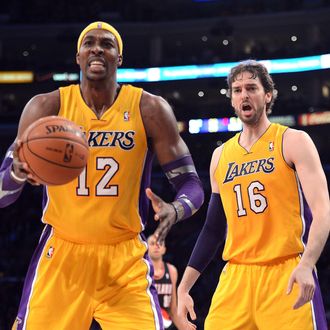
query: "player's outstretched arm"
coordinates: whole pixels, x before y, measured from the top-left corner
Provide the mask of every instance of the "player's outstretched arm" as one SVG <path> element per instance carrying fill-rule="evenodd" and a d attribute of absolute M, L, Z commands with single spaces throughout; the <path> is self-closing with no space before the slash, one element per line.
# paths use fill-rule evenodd
<path fill-rule="evenodd" d="M 179 133 L 176 120 L 170 105 L 162 98 L 143 91 L 140 107 L 143 120 L 147 136 L 162 168 L 177 193 L 175 201 L 171 203 L 166 203 L 149 189 L 146 190 L 147 197 L 151 200 L 155 213 L 155 219 L 160 222 L 155 234 L 159 242 L 163 241 L 173 224 L 179 221 L 189 217 L 197 211 L 203 203 L 204 197 L 203 189 L 193 162 L 192 158 L 186 145 Z"/>
<path fill-rule="evenodd" d="M 197 319 L 193 308 L 194 304 L 192 297 L 189 294 L 189 292 L 220 246 L 224 239 L 226 227 L 224 213 L 217 183 L 214 177 L 214 173 L 216 169 L 222 150 L 222 146 L 214 151 L 211 162 L 210 169 L 210 180 L 212 191 L 212 193 L 209 204 L 205 223 L 198 238 L 187 266 L 184 273 L 178 289 L 178 316 L 182 322 L 188 322 L 187 316 L 188 312 L 192 320 Z"/>
<path fill-rule="evenodd" d="M 284 136 L 283 150 L 285 159 L 289 165 L 293 166 L 296 170 L 307 202 L 312 212 L 313 218 L 309 233 L 308 240 L 306 247 L 299 264 L 293 272 L 289 280 L 287 292 L 289 295 L 295 282 L 299 285 L 300 292 L 296 302 L 293 308 L 295 309 L 300 307 L 312 299 L 315 289 L 315 285 L 312 271 L 323 249 L 328 237 L 330 228 L 330 209 L 328 188 L 325 176 L 316 147 L 309 136 L 304 132 L 291 129 L 288 129 Z"/>

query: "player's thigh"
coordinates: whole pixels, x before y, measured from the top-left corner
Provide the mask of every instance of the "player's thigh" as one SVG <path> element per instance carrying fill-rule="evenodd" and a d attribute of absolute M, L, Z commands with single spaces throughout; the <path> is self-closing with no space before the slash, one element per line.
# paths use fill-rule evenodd
<path fill-rule="evenodd" d="M 89 296 L 83 292 L 87 291 L 78 284 L 81 277 L 81 270 L 78 262 L 73 265 L 72 260 L 75 260 L 73 244 L 51 236 L 45 243 L 34 255 L 27 274 L 20 304 L 18 317 L 15 322 L 18 330 L 22 329 L 41 330 L 47 329 L 52 330 L 64 329 L 77 330 L 88 329 L 92 319 L 92 309 Z"/>
<path fill-rule="evenodd" d="M 132 294 L 124 300 L 119 301 L 116 307 L 109 308 L 106 303 L 99 306 L 94 315 L 94 317 L 100 325 L 103 330 L 134 330 L 138 329 L 159 330 L 163 329 L 161 316 L 158 312 L 158 307 L 151 301 L 155 298 L 152 298 L 147 295 L 144 296 L 137 294 Z"/>
<path fill-rule="evenodd" d="M 205 322 L 204 330 L 240 330 L 238 329 L 245 330 L 247 329 L 252 330 L 257 329 L 254 324 L 250 311 L 252 302 L 250 281 L 248 272 L 246 271 L 245 266 L 230 264 L 228 263 L 223 270 L 221 274 L 218 286 L 213 296 L 209 312 Z"/>
<path fill-rule="evenodd" d="M 131 330 L 142 329 L 155 330 L 162 329 L 162 319 L 156 289 L 152 284 L 151 269 L 151 262 L 148 257 L 145 245 L 138 239 L 134 239 L 129 241 L 120 243 L 120 248 L 115 251 L 130 251 L 130 254 L 124 253 L 121 256 L 112 254 L 112 265 L 113 269 L 111 273 L 113 277 L 117 281 L 111 281 L 108 286 L 99 292 L 100 296 L 96 298 L 100 303 L 96 306 L 94 317 L 101 326 L 103 330 Z"/>

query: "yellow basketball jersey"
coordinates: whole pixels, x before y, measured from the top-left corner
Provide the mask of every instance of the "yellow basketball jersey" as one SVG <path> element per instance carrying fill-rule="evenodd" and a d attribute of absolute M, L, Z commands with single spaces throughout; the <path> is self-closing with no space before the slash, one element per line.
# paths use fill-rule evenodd
<path fill-rule="evenodd" d="M 285 257 L 299 254 L 304 250 L 303 237 L 305 233 L 305 222 L 310 215 L 310 210 L 304 207 L 304 199 L 296 173 L 293 169 L 288 166 L 283 157 L 282 147 L 283 135 L 287 127 L 277 124 L 271 124 L 267 130 L 252 147 L 248 153 L 239 143 L 240 132 L 225 143 L 215 173 L 215 177 L 218 184 L 227 220 L 227 236 L 223 256 L 224 260 L 241 263 L 262 263 Z"/>
<path fill-rule="evenodd" d="M 65 239 L 79 243 L 113 244 L 133 237 L 143 230 L 147 216 L 148 203 L 144 190 L 150 183 L 151 162 L 152 158 L 147 146 L 147 140 L 139 106 L 142 93 L 142 89 L 127 85 L 123 85 L 113 105 L 98 119 L 95 114 L 85 103 L 80 93 L 79 85 L 72 85 L 60 89 L 61 108 L 58 115 L 71 120 L 82 127 L 88 140 L 90 153 L 87 165 L 85 169 L 78 178 L 67 184 L 59 186 L 47 186 L 44 204 L 43 221 L 53 226 L 56 234 Z"/>

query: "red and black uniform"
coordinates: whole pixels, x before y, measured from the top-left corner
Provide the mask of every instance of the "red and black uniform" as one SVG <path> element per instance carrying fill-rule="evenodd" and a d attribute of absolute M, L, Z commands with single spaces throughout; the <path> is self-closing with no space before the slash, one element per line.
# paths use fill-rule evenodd
<path fill-rule="evenodd" d="M 164 328 L 167 329 L 174 329 L 170 326 L 174 324 L 173 323 L 169 315 L 172 296 L 172 293 L 173 287 L 167 262 L 164 262 L 164 272 L 162 277 L 158 278 L 155 277 L 155 285 L 158 295 L 159 303 L 161 308 L 161 312 L 163 317 Z"/>

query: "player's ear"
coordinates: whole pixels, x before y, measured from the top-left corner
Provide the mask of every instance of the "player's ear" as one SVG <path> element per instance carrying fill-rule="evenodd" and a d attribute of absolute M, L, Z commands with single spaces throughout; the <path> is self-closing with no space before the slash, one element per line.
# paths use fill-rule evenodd
<path fill-rule="evenodd" d="M 272 99 L 272 95 L 274 95 L 270 92 L 267 92 L 265 95 L 266 99 L 266 103 L 270 103 Z"/>
<path fill-rule="evenodd" d="M 79 52 L 77 52 L 76 55 L 76 63 L 79 65 L 80 64 L 79 59 Z"/>
<path fill-rule="evenodd" d="M 119 54 L 118 57 L 117 61 L 117 65 L 119 68 L 122 64 L 123 62 L 123 56 Z"/>

